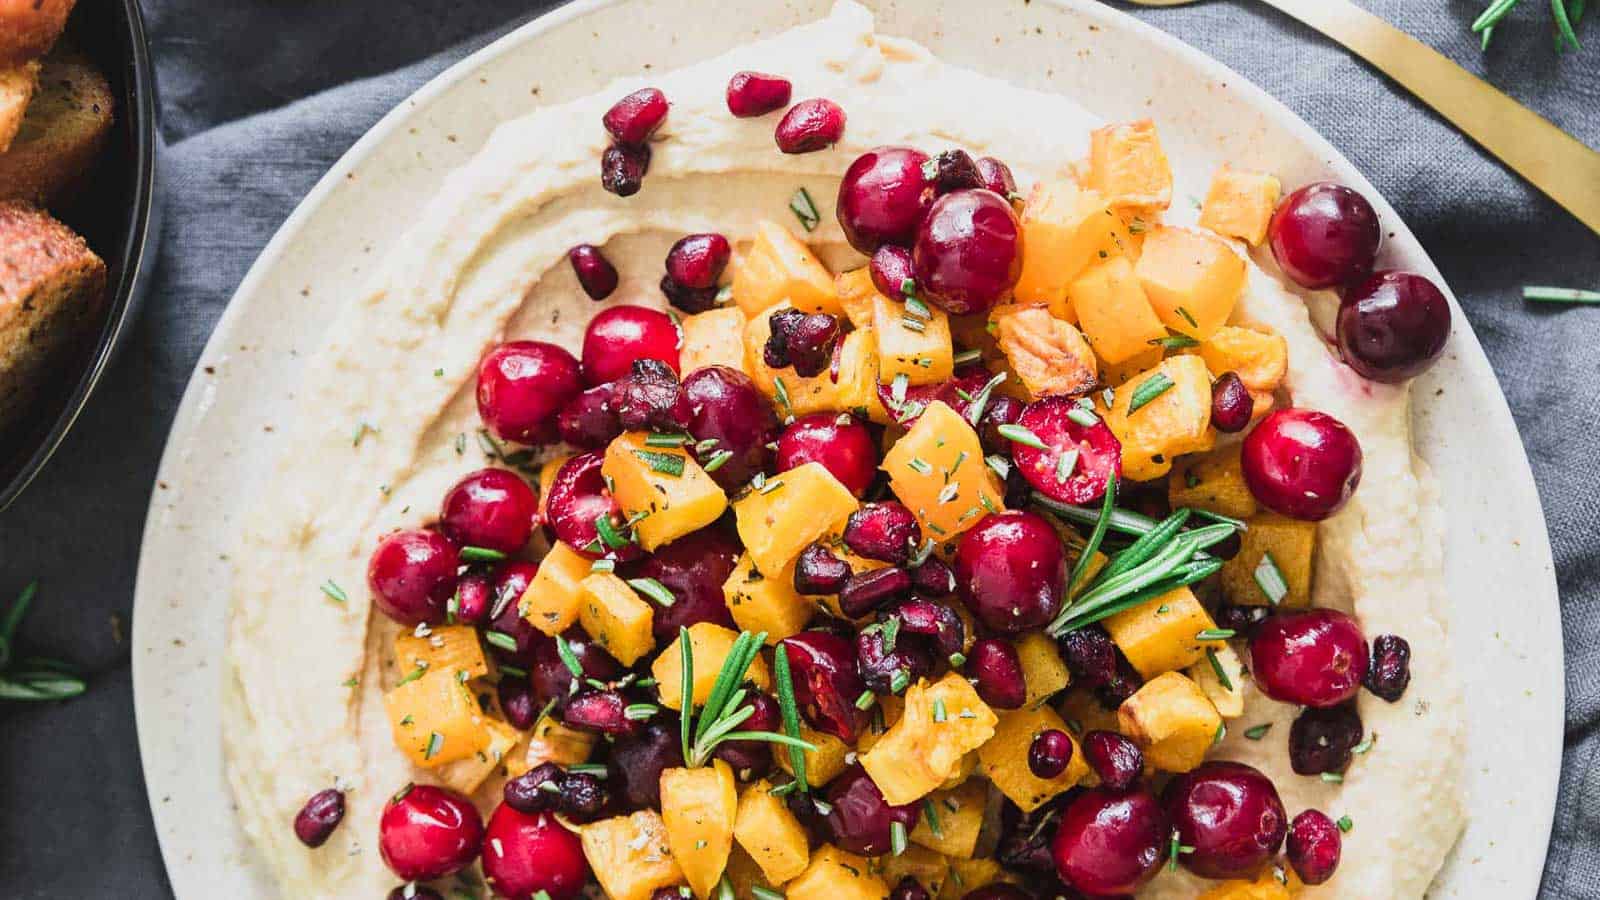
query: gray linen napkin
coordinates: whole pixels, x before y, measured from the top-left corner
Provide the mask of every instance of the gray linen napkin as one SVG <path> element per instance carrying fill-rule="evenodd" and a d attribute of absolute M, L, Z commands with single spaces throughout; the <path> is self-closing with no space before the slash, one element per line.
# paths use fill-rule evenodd
<path fill-rule="evenodd" d="M 90 693 L 66 705 L 0 708 L 0 759 L 6 788 L 0 814 L 0 882 L 7 897 L 169 897 L 136 760 L 126 640 L 137 551 L 157 460 L 184 384 L 216 320 L 258 251 L 322 172 L 388 109 L 451 62 L 554 4 L 503 0 L 339 0 L 145 0 L 164 100 L 166 226 L 153 288 L 137 332 L 57 458 L 19 503 L 0 517 L 0 597 L 10 598 L 31 578 L 43 581 L 41 600 L 25 630 L 28 639 L 85 664 L 92 673 Z M 1531 308 L 1517 297 L 1524 282 L 1600 288 L 1600 240 L 1376 74 L 1306 29 L 1254 4 L 1213 2 L 1183 9 L 1130 11 L 1217 57 L 1279 97 L 1347 154 L 1397 207 L 1443 270 L 1485 344 L 1517 416 L 1548 512 L 1564 602 L 1568 672 L 1567 753 L 1543 896 L 1600 898 L 1600 776 L 1594 777 L 1600 745 L 1600 480 L 1593 424 L 1600 414 L 1600 363 L 1583 337 L 1600 334 L 1600 309 Z M 1365 5 L 1491 79 L 1592 146 L 1600 146 L 1600 29 L 1589 23 L 1585 50 L 1559 58 L 1551 51 L 1547 5 L 1529 0 L 1500 29 L 1493 50 L 1481 55 L 1465 28 L 1481 6 L 1477 1 L 1362 0 Z"/>

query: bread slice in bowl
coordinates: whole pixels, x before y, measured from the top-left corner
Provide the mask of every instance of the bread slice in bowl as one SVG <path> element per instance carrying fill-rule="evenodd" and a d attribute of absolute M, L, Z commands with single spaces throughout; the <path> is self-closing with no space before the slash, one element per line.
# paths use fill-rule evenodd
<path fill-rule="evenodd" d="M 0 153 L 4 153 L 9 147 L 20 128 L 27 108 L 37 86 L 40 63 L 33 61 L 7 66 L 0 65 Z"/>
<path fill-rule="evenodd" d="M 0 155 L 0 200 L 21 200 L 48 207 L 66 198 L 90 170 L 107 138 L 113 122 L 114 102 L 109 82 L 88 61 L 74 54 L 53 54 L 43 60 L 38 75 L 38 84 L 10 148 Z"/>

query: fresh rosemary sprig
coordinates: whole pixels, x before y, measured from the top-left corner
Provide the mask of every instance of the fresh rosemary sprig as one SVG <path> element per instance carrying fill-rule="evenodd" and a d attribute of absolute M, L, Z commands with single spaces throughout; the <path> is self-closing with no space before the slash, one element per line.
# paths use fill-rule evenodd
<path fill-rule="evenodd" d="M 800 729 L 798 708 L 786 649 L 781 643 L 775 648 L 774 671 L 778 698 L 785 731 L 793 740 L 800 741 Z M 790 743 L 789 750 L 795 782 L 803 792 L 809 792 L 810 788 L 806 772 L 806 761 L 803 748 Z"/>
<path fill-rule="evenodd" d="M 0 619 L 0 700 L 39 701 L 67 699 L 82 694 L 87 686 L 71 665 L 56 660 L 34 657 L 16 657 L 14 652 L 16 632 L 37 594 L 37 581 L 27 585 Z"/>
<path fill-rule="evenodd" d="M 1584 16 L 1587 4 L 1586 0 L 1550 0 L 1555 27 L 1555 46 L 1558 53 L 1582 48 L 1575 31 Z M 1519 4 L 1521 0 L 1493 0 L 1471 26 L 1472 32 L 1480 35 L 1482 49 L 1487 50 L 1496 28 Z"/>
<path fill-rule="evenodd" d="M 687 767 L 693 768 L 706 765 L 719 743 L 731 740 L 750 740 L 765 741 L 814 752 L 815 746 L 796 737 L 765 731 L 740 731 L 735 729 L 756 712 L 754 707 L 742 705 L 748 691 L 741 686 L 749 668 L 765 642 L 766 634 L 741 633 L 729 651 L 697 720 L 693 722 L 693 657 L 692 642 L 687 628 L 680 627 L 680 642 L 682 677 L 680 690 L 682 705 L 680 740 Z"/>

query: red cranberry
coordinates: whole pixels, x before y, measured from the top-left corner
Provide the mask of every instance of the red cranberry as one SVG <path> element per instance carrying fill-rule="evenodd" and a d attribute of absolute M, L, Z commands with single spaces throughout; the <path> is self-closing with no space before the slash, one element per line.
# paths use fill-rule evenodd
<path fill-rule="evenodd" d="M 889 895 L 889 900 L 932 900 L 931 894 L 912 876 L 906 875 L 894 886 Z"/>
<path fill-rule="evenodd" d="M 891 849 L 892 823 L 899 823 L 909 832 L 919 819 L 919 805 L 915 803 L 896 806 L 888 804 L 881 791 L 860 765 L 854 765 L 847 769 L 829 784 L 825 796 L 832 809 L 826 817 L 827 827 L 835 845 L 849 852 L 867 856 L 883 855 Z"/>
<path fill-rule="evenodd" d="M 458 481 L 445 495 L 440 515 L 440 527 L 450 537 L 463 545 L 488 549 L 510 554 L 520 551 L 530 539 L 538 512 L 538 503 L 534 491 L 519 475 L 503 469 L 487 468 L 470 474 Z"/>
<path fill-rule="evenodd" d="M 945 404 L 964 417 L 968 415 L 972 400 L 978 396 L 991 378 L 990 373 L 979 365 L 958 370 L 951 380 L 938 384 L 906 387 L 902 397 L 896 398 L 897 390 L 893 383 L 878 383 L 878 393 L 880 400 L 896 423 L 909 429 L 919 418 L 928 405 L 937 400 Z"/>
<path fill-rule="evenodd" d="M 1209 761 L 1192 771 L 1176 776 L 1163 791 L 1162 803 L 1174 826 L 1181 845 L 1195 848 L 1193 853 L 1180 854 L 1180 863 L 1197 874 L 1212 879 L 1251 878 L 1279 851 L 1287 829 L 1287 816 L 1271 779 L 1252 767 L 1237 762 Z"/>
<path fill-rule="evenodd" d="M 828 99 L 814 98 L 801 101 L 789 109 L 779 122 L 775 130 L 775 140 L 780 151 L 787 154 L 801 154 L 825 149 L 837 143 L 842 137 L 846 119 L 843 109 Z"/>
<path fill-rule="evenodd" d="M 493 813 L 488 824 L 482 862 L 485 879 L 498 897 L 523 900 L 539 895 L 554 900 L 574 900 L 581 896 L 590 871 L 579 836 L 566 828 L 548 813 L 524 813 L 508 805 L 501 805 Z"/>
<path fill-rule="evenodd" d="M 1240 635 L 1248 637 L 1252 635 L 1257 627 L 1270 613 L 1270 608 L 1266 606 L 1219 604 L 1212 615 L 1219 628 L 1231 630 Z M 1220 558 L 1231 558 L 1239 552 L 1236 545 L 1228 556 L 1224 557 L 1222 553 L 1228 549 L 1225 545 L 1231 542 L 1224 542 L 1211 548 L 1211 552 Z"/>
<path fill-rule="evenodd" d="M 345 801 L 343 792 L 336 789 L 326 789 L 316 793 L 309 798 L 294 819 L 294 831 L 298 839 L 307 847 L 317 848 L 326 843 L 343 819 L 345 811 Z"/>
<path fill-rule="evenodd" d="M 643 553 L 636 544 L 631 542 L 621 547 L 611 547 L 600 539 L 595 521 L 603 516 L 608 518 L 614 530 L 620 534 L 626 532 L 625 523 L 619 506 L 607 490 L 602 473 L 604 454 L 598 450 L 572 457 L 561 466 L 552 482 L 546 504 L 546 518 L 558 538 L 575 550 L 592 558 L 606 556 L 624 560 L 637 558 Z"/>
<path fill-rule="evenodd" d="M 833 316 L 819 313 L 810 315 L 790 308 L 770 314 L 770 335 L 763 349 L 763 361 L 771 368 L 784 368 L 792 365 L 796 373 L 803 377 L 815 377 L 828 368 L 842 332 L 839 320 Z"/>
<path fill-rule="evenodd" d="M 1027 406 L 1022 401 L 1006 395 L 992 395 L 985 407 L 979 422 L 979 436 L 984 449 L 988 452 L 1010 456 L 1014 448 L 1011 440 L 1000 433 L 999 428 L 1003 425 L 1017 424 Z"/>
<path fill-rule="evenodd" d="M 489 351 L 479 363 L 476 397 L 480 416 L 489 429 L 501 439 L 526 444 L 543 444 L 555 439 L 555 413 L 581 391 L 578 362 L 565 350 L 552 344 L 535 341 L 515 341 L 502 344 Z"/>
<path fill-rule="evenodd" d="M 588 244 L 579 244 L 569 250 L 568 257 L 581 286 L 585 292 L 592 300 L 599 301 L 608 297 L 618 286 L 619 278 L 617 270 L 606 258 L 598 247 Z"/>
<path fill-rule="evenodd" d="M 470 570 L 460 577 L 453 599 L 455 606 L 455 621 L 460 624 L 473 625 L 481 625 L 487 622 L 495 605 L 495 597 L 492 579 L 485 571 Z"/>
<path fill-rule="evenodd" d="M 770 769 L 772 761 L 772 744 L 759 740 L 732 740 L 718 744 L 713 755 L 727 763 L 738 773 L 763 774 Z M 741 705 L 740 709 L 749 708 L 754 711 L 737 729 L 743 731 L 765 731 L 781 733 L 783 729 L 780 706 L 774 698 L 767 694 L 754 690 Z"/>
<path fill-rule="evenodd" d="M 1298 408 L 1289 408 L 1271 412 L 1244 440 L 1240 458 L 1244 479 L 1253 496 L 1266 507 L 1285 516 L 1310 521 L 1324 520 L 1342 508 L 1358 486 L 1362 469 L 1362 451 L 1356 436 L 1340 421 L 1324 413 Z"/>
<path fill-rule="evenodd" d="M 1441 354 L 1451 329 L 1451 312 L 1445 296 L 1429 279 L 1412 273 L 1388 270 L 1375 273 L 1350 289 L 1343 298 L 1336 324 L 1337 340 L 1345 362 L 1366 379 L 1397 384 L 1426 370 Z"/>
<path fill-rule="evenodd" d="M 960 595 L 970 611 L 987 627 L 999 633 L 1012 634 L 1045 626 L 1061 609 L 1065 576 L 1065 561 L 1059 537 L 1046 520 L 1032 512 L 1013 510 L 987 516 L 960 538 L 955 559 L 955 572 Z"/>
<path fill-rule="evenodd" d="M 849 515 L 842 535 L 845 544 L 855 555 L 904 567 L 909 561 L 911 554 L 922 544 L 922 531 L 914 515 L 901 503 L 894 501 L 884 501 L 864 504 Z"/>
<path fill-rule="evenodd" d="M 1169 820 L 1154 796 L 1141 789 L 1122 792 L 1099 788 L 1084 791 L 1064 809 L 1051 849 L 1060 878 L 1069 885 L 1088 895 L 1101 896 L 1133 893 L 1155 876 L 1166 852 L 1170 834 Z"/>
<path fill-rule="evenodd" d="M 624 430 L 680 431 L 687 427 L 691 413 L 689 400 L 673 368 L 658 359 L 642 358 L 633 362 L 630 372 L 613 383 L 611 403 Z"/>
<path fill-rule="evenodd" d="M 603 116 L 603 125 L 616 141 L 623 144 L 641 144 L 648 140 L 666 118 L 669 105 L 664 94 L 656 88 L 644 88 L 627 95 L 615 103 Z"/>
<path fill-rule="evenodd" d="M 1381 236 L 1377 215 L 1366 199 L 1351 188 L 1328 182 L 1317 182 L 1295 190 L 1281 201 L 1270 222 L 1268 232 L 1273 255 L 1286 275 L 1302 287 L 1316 289 L 1333 287 L 1348 283 L 1370 271 L 1377 255 Z"/>
<path fill-rule="evenodd" d="M 913 250 L 915 281 L 923 298 L 954 315 L 985 312 L 1013 287 L 1020 275 L 1022 258 L 1021 225 L 1016 212 L 1006 200 L 991 192 L 982 189 L 957 191 L 938 198 L 919 227 Z"/>
<path fill-rule="evenodd" d="M 1029 483 L 1044 495 L 1064 503 L 1085 504 L 1097 501 L 1104 496 L 1109 481 L 1121 475 L 1122 448 L 1120 442 L 1105 422 L 1097 417 L 1086 419 L 1088 426 L 1074 419 L 1075 410 L 1080 417 L 1088 412 L 1075 401 L 1065 396 L 1049 396 L 1028 404 L 1016 423 L 1044 444 L 1044 450 L 1027 443 L 1013 441 L 1012 458 Z"/>
<path fill-rule="evenodd" d="M 675 281 L 671 275 L 663 275 L 659 283 L 659 288 L 672 307 L 690 315 L 698 314 L 717 307 L 719 289 L 715 286 L 704 288 L 692 288 Z"/>
<path fill-rule="evenodd" d="M 1278 701 L 1322 708 L 1337 705 L 1355 696 L 1368 669 L 1369 650 L 1358 623 L 1348 615 L 1333 609 L 1320 608 L 1294 612 L 1283 612 L 1266 619 L 1256 630 L 1250 641 L 1252 676 L 1263 693 Z"/>
<path fill-rule="evenodd" d="M 563 722 L 570 727 L 616 737 L 635 733 L 638 728 L 638 721 L 627 716 L 628 699 L 618 692 L 611 690 L 586 690 L 570 698 L 566 703 L 562 712 Z"/>
<path fill-rule="evenodd" d="M 932 181 L 937 192 L 943 194 L 958 190 L 985 188 L 984 177 L 973 158 L 961 149 L 949 149 L 939 153 L 932 158 L 929 167 L 933 172 Z"/>
<path fill-rule="evenodd" d="M 661 774 L 665 769 L 683 767 L 678 720 L 658 717 L 645 725 L 635 736 L 618 740 L 613 744 L 608 764 L 608 781 L 624 805 L 630 809 L 660 808 L 659 782 Z"/>
<path fill-rule="evenodd" d="M 503 675 L 497 685 L 497 693 L 500 707 L 508 724 L 521 731 L 531 730 L 536 723 L 540 708 L 533 696 L 529 682 L 525 679 Z"/>
<path fill-rule="evenodd" d="M 839 593 L 840 611 L 850 618 L 859 618 L 906 595 L 912 586 L 909 573 L 899 567 L 885 567 L 866 571 L 850 576 Z"/>
<path fill-rule="evenodd" d="M 778 442 L 777 466 L 780 473 L 811 462 L 818 462 L 857 497 L 861 497 L 871 485 L 879 463 L 878 447 L 868 426 L 849 415 L 821 412 L 799 417 L 784 430 Z"/>
<path fill-rule="evenodd" d="M 385 804 L 379 824 L 379 850 L 384 861 L 399 878 L 409 881 L 429 881 L 446 877 L 463 869 L 479 855 L 485 829 L 479 813 L 468 798 L 450 789 L 426 785 L 412 785 Z"/>
<path fill-rule="evenodd" d="M 553 762 L 545 762 L 518 776 L 507 781 L 502 790 L 502 799 L 505 804 L 521 812 L 529 814 L 555 810 L 560 806 L 560 788 L 565 772 Z"/>
<path fill-rule="evenodd" d="M 911 571 L 912 585 L 914 590 L 925 595 L 935 597 L 944 597 L 953 594 L 956 586 L 954 574 L 944 562 L 930 556 L 919 566 Z"/>
<path fill-rule="evenodd" d="M 1249 424 L 1254 412 L 1254 398 L 1237 374 L 1230 371 L 1219 376 L 1212 386 L 1211 422 L 1220 432 L 1235 433 L 1244 430 Z"/>
<path fill-rule="evenodd" d="M 711 466 L 717 458 L 722 460 L 708 473 L 723 489 L 733 489 L 746 483 L 757 473 L 768 469 L 774 453 L 769 446 L 777 437 L 778 421 L 772 407 L 751 378 L 741 371 L 725 366 L 708 366 L 690 373 L 682 382 L 691 405 L 691 417 L 687 431 L 695 440 L 695 455 L 702 466 Z"/>
<path fill-rule="evenodd" d="M 585 382 L 594 385 L 614 381 L 629 373 L 634 361 L 643 358 L 659 359 L 676 371 L 679 365 L 679 348 L 681 336 L 675 323 L 666 313 L 650 308 L 631 305 L 619 305 L 600 311 L 589 323 L 583 339 L 581 368 Z"/>
<path fill-rule="evenodd" d="M 966 630 L 965 623 L 954 609 L 919 597 L 915 597 L 896 606 L 891 614 L 901 622 L 901 631 L 931 638 L 941 654 L 948 658 L 961 652 L 966 640 Z"/>
<path fill-rule="evenodd" d="M 656 579 L 674 595 L 675 601 L 671 606 L 655 608 L 652 621 L 652 632 L 659 646 L 665 646 L 678 636 L 680 628 L 708 621 L 731 629 L 736 627 L 726 604 L 723 586 L 735 568 L 741 552 L 740 544 L 720 528 L 711 527 L 694 532 L 657 549 L 637 564 L 634 576 Z"/>
<path fill-rule="evenodd" d="M 1342 846 L 1341 830 L 1328 816 L 1318 810 L 1308 809 L 1296 816 L 1290 824 L 1286 844 L 1286 855 L 1290 864 L 1302 882 L 1308 885 L 1320 885 L 1331 879 L 1339 863 Z"/>
<path fill-rule="evenodd" d="M 1289 753 L 1292 769 L 1299 775 L 1317 775 L 1325 773 L 1342 773 L 1349 765 L 1353 750 L 1362 740 L 1364 728 L 1359 715 L 1352 703 L 1323 709 L 1309 708 L 1302 710 L 1291 726 L 1289 738 Z"/>
<path fill-rule="evenodd" d="M 866 721 L 866 713 L 854 705 L 865 687 L 855 667 L 855 648 L 848 638 L 824 631 L 805 631 L 782 640 L 778 646 L 784 648 L 791 666 L 797 703 L 806 719 L 812 727 L 853 745 Z"/>
<path fill-rule="evenodd" d="M 1114 790 L 1122 790 L 1130 787 L 1142 776 L 1144 769 L 1144 759 L 1142 751 L 1133 741 L 1115 732 L 1097 730 L 1086 733 L 1082 743 L 1082 750 L 1086 761 L 1100 779 L 1103 785 Z"/>
<path fill-rule="evenodd" d="M 445 620 L 448 602 L 456 589 L 459 560 L 459 547 L 446 536 L 433 531 L 405 530 L 394 532 L 382 538 L 369 561 L 368 584 L 374 602 L 380 611 L 401 625 L 414 626 L 420 623 L 439 624 Z"/>
<path fill-rule="evenodd" d="M 698 233 L 685 236 L 673 244 L 666 257 L 666 273 L 676 282 L 689 288 L 704 289 L 715 287 L 731 256 L 731 245 L 725 236 L 717 233 Z"/>
<path fill-rule="evenodd" d="M 648 144 L 627 145 L 623 144 L 612 144 L 606 148 L 601 157 L 601 181 L 603 189 L 620 197 L 629 197 L 641 190 L 643 177 L 647 174 L 652 154 Z"/>
<path fill-rule="evenodd" d="M 920 636 L 909 634 L 897 635 L 892 647 L 888 643 L 882 626 L 863 630 L 856 637 L 856 669 L 867 689 L 875 694 L 901 694 L 913 681 L 931 674 L 935 663 L 928 641 Z"/>
<path fill-rule="evenodd" d="M 578 394 L 561 409 L 557 417 L 557 428 L 562 440 L 582 450 L 596 450 L 604 448 L 624 430 L 612 402 L 613 382 L 590 388 Z"/>
<path fill-rule="evenodd" d="M 873 252 L 869 265 L 869 274 L 874 285 L 880 293 L 898 302 L 904 302 L 906 298 L 905 288 L 908 281 L 914 282 L 914 272 L 912 266 L 912 257 L 909 250 L 898 245 L 884 244 Z"/>
<path fill-rule="evenodd" d="M 914 148 L 889 146 L 876 148 L 858 157 L 845 172 L 838 194 L 836 214 L 847 241 L 858 251 L 870 255 L 884 244 L 908 247 L 915 238 L 917 229 L 932 204 L 934 194 L 922 167 L 929 157 Z M 898 294 L 899 280 L 892 284 Z"/>
<path fill-rule="evenodd" d="M 1410 650 L 1408 642 L 1396 635 L 1386 634 L 1374 638 L 1369 667 L 1363 682 L 1369 691 L 1390 703 L 1397 702 L 1405 692 L 1410 680 L 1409 662 Z"/>
<path fill-rule="evenodd" d="M 809 595 L 827 595 L 839 593 L 853 573 L 850 565 L 838 557 L 821 542 L 813 542 L 802 551 L 797 560 L 794 577 L 794 584 L 797 592 Z"/>
<path fill-rule="evenodd" d="M 541 706 L 553 700 L 563 703 L 575 693 L 574 686 L 582 686 L 567 666 L 554 639 L 539 634 L 527 653 L 523 654 L 528 663 L 530 684 L 535 699 Z M 621 676 L 622 666 L 581 628 L 575 626 L 562 634 L 571 656 L 577 660 L 585 678 L 606 682 Z"/>
<path fill-rule="evenodd" d="M 1029 771 L 1040 779 L 1053 779 L 1065 772 L 1071 760 L 1073 753 L 1072 741 L 1066 733 L 1057 729 L 1048 729 L 1037 735 L 1030 745 L 1028 756 Z"/>
<path fill-rule="evenodd" d="M 1008 641 L 998 638 L 985 638 L 974 643 L 970 649 L 965 669 L 967 676 L 974 681 L 979 696 L 991 707 L 1008 710 L 1021 708 L 1026 700 L 1026 686 L 1021 662 L 1016 650 Z"/>
<path fill-rule="evenodd" d="M 774 75 L 752 71 L 740 71 L 731 78 L 726 89 L 726 102 L 730 113 L 739 118 L 757 117 L 787 106 L 790 102 L 792 86 L 790 80 Z"/>
<path fill-rule="evenodd" d="M 983 187 L 1009 200 L 1017 193 L 1017 187 L 1012 171 L 1006 163 L 992 157 L 980 157 L 975 161 L 983 181 Z"/>
<path fill-rule="evenodd" d="M 517 650 L 512 654 L 497 647 L 491 648 L 496 657 L 519 664 L 544 637 L 521 615 L 520 602 L 537 573 L 538 565 L 528 561 L 510 560 L 499 565 L 493 574 L 492 601 L 489 618 L 489 628 L 514 639 Z"/>

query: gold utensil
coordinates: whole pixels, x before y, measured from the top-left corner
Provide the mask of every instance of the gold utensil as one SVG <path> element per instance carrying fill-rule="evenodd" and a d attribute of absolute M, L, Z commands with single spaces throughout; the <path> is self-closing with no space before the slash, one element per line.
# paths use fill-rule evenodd
<path fill-rule="evenodd" d="M 1409 91 L 1600 235 L 1600 154 L 1423 43 L 1347 0 L 1260 0 L 1266 4 L 1315 29 L 1349 49 Z M 1195 0 L 1130 0 L 1144 6 L 1179 6 Z"/>

